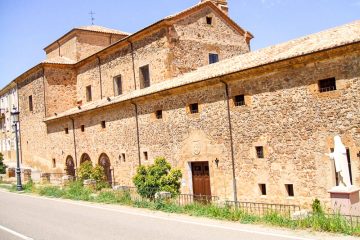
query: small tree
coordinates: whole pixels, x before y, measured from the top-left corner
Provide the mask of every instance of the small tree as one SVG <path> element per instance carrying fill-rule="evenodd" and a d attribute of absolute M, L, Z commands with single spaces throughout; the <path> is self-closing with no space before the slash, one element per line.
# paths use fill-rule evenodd
<path fill-rule="evenodd" d="M 3 155 L 4 154 L 0 153 L 0 174 L 5 174 L 6 173 L 6 169 L 7 167 L 3 162 L 4 158 L 3 160 Z"/>
<path fill-rule="evenodd" d="M 162 157 L 158 157 L 153 164 L 147 167 L 145 166 L 139 166 L 136 174 L 133 179 L 134 184 L 137 188 L 138 193 L 143 197 L 153 200 L 156 192 L 163 191 L 169 192 L 173 195 L 180 194 L 180 181 L 182 174 L 180 170 L 176 169 L 171 169 L 171 165 Z"/>
<path fill-rule="evenodd" d="M 106 177 L 105 174 L 104 169 L 101 165 L 97 164 L 94 168 L 89 160 L 81 164 L 77 172 L 77 176 L 79 180 L 84 180 L 91 179 L 96 180 L 96 190 L 100 190 L 100 189 L 109 187 L 109 185 L 106 181 Z"/>

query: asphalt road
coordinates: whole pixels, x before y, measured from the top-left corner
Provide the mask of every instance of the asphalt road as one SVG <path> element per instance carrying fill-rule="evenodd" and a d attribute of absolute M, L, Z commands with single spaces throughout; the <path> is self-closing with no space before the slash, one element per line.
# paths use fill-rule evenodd
<path fill-rule="evenodd" d="M 325 239 L 321 237 L 304 236 L 303 233 L 269 229 L 257 226 L 223 222 L 206 219 L 156 212 L 140 209 L 118 206 L 95 204 L 65 200 L 51 199 L 0 191 L 0 240 L 24 239 L 69 240 L 75 239 L 80 240 L 104 239 L 109 240 L 113 239 L 142 240 L 148 239 L 155 240 L 176 240 L 184 239 L 209 240 L 213 239 L 222 240 L 232 239 L 257 240 L 286 240 Z"/>

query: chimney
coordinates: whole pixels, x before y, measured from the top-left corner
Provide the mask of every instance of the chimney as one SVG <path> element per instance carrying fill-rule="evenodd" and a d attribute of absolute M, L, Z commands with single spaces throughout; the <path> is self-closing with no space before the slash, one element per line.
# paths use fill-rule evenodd
<path fill-rule="evenodd" d="M 206 1 L 210 1 L 216 5 L 219 9 L 227 15 L 228 15 L 228 5 L 227 0 L 201 0 L 201 3 Z"/>

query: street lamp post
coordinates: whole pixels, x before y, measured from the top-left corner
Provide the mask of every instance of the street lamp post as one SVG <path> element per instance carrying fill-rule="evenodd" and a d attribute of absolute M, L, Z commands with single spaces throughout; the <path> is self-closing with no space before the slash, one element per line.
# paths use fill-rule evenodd
<path fill-rule="evenodd" d="M 12 118 L 13 122 L 14 129 L 15 131 L 16 149 L 17 166 L 16 170 L 17 178 L 17 191 L 22 191 L 23 189 L 21 181 L 21 174 L 19 157 L 19 153 L 18 138 L 18 130 L 19 116 L 19 112 L 16 107 L 13 107 L 13 111 L 11 113 Z"/>

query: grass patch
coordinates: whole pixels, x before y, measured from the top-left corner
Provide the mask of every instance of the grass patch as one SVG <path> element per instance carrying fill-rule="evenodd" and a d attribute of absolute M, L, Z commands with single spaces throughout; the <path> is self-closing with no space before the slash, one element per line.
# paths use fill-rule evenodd
<path fill-rule="evenodd" d="M 25 193 L 36 193 L 40 195 L 58 198 L 65 198 L 75 200 L 91 201 L 100 203 L 111 204 L 117 204 L 126 205 L 139 208 L 144 208 L 161 211 L 169 213 L 180 213 L 190 215 L 237 222 L 244 223 L 258 223 L 295 229 L 311 229 L 317 231 L 322 231 L 347 234 L 351 235 L 360 236 L 360 226 L 353 227 L 345 218 L 340 215 L 327 215 L 322 211 L 318 211 L 311 215 L 299 220 L 294 220 L 287 216 L 283 216 L 276 212 L 269 212 L 263 216 L 258 216 L 236 209 L 225 206 L 220 206 L 213 204 L 205 204 L 195 203 L 183 206 L 178 205 L 175 200 L 151 201 L 140 198 L 134 199 L 129 191 L 114 191 L 110 189 L 104 189 L 98 191 L 84 187 L 82 183 L 78 181 L 73 182 L 62 188 L 58 186 L 37 186 L 31 180 L 23 186 Z M 7 189 L 16 192 L 16 185 L 0 184 L 0 188 Z"/>

